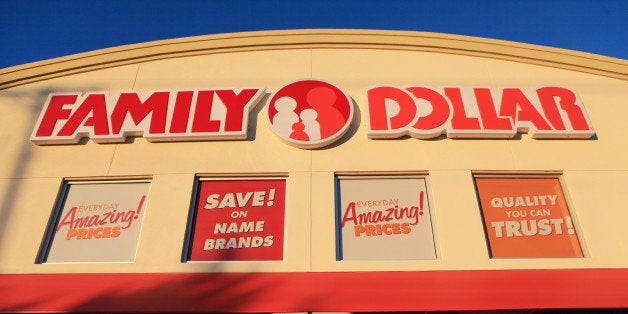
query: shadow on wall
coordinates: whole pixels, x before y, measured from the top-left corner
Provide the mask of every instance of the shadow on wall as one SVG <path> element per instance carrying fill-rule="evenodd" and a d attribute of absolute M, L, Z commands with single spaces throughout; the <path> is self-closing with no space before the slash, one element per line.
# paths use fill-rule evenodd
<path fill-rule="evenodd" d="M 3 166 L 11 168 L 7 177 L 2 179 L 12 180 L 1 193 L 0 214 L 0 260 L 3 260 L 3 249 L 5 241 L 15 241 L 20 239 L 7 239 L 5 235 L 7 227 L 11 222 L 11 214 L 15 211 L 20 210 L 19 205 L 16 204 L 16 198 L 19 193 L 23 183 L 21 179 L 24 179 L 24 174 L 32 158 L 34 145 L 29 140 L 32 127 L 35 123 L 46 99 L 53 90 L 46 89 L 31 93 L 10 92 L 4 91 L 0 92 L 4 99 L 8 99 L 7 101 L 0 104 L 0 112 L 7 117 L 11 117 L 22 108 L 11 108 L 22 103 L 19 99 L 26 98 L 30 98 L 27 107 L 25 111 L 27 115 L 26 120 L 32 123 L 31 125 L 24 127 L 25 132 L 18 134 L 13 133 L 6 130 L 0 134 L 0 143 L 11 143 L 10 137 L 18 137 L 20 145 L 14 156 L 5 156 L 12 157 L 12 160 L 3 160 Z M 47 214 L 51 209 L 46 209 Z M 13 103 L 11 99 L 17 100 Z M 0 268 L 0 272 L 4 271 Z"/>
<path fill-rule="evenodd" d="M 309 310 L 315 310 L 320 301 L 340 296 L 331 289 L 313 289 L 312 283 L 305 280 L 296 281 L 281 273 L 261 273 L 254 270 L 246 273 L 226 273 L 222 263 L 207 263 L 205 269 L 194 273 L 159 273 L 127 274 L 118 273 L 104 274 L 36 274 L 14 275 L 5 280 L 0 280 L 0 290 L 9 302 L 0 302 L 0 312 L 26 311 L 31 312 L 180 312 L 289 312 Z"/>
<path fill-rule="evenodd" d="M 8 274 L 0 263 L 0 312 L 29 311 L 112 312 L 221 312 L 250 311 L 260 304 L 268 304 L 281 297 L 273 287 L 282 286 L 281 277 L 256 272 L 253 267 L 248 273 L 226 273 L 223 263 L 209 263 L 197 273 L 157 274 L 105 274 L 101 273 L 87 274 Z M 27 210 L 34 214 L 49 217 L 53 204 L 45 208 L 23 208 L 19 200 L 24 188 L 30 166 L 41 147 L 34 144 L 29 140 L 32 130 L 46 100 L 50 93 L 60 91 L 55 89 L 44 89 L 34 92 L 0 91 L 3 100 L 0 106 L 1 114 L 9 118 L 19 113 L 28 116 L 19 116 L 20 120 L 28 121 L 29 125 L 23 127 L 20 134 L 5 132 L 0 133 L 0 144 L 19 143 L 19 147 L 12 147 L 4 152 L 3 163 L 6 183 L 6 189 L 0 191 L 0 261 L 5 260 L 10 252 L 6 250 L 7 243 L 21 240 L 14 237 L 8 238 L 7 228 L 16 222 L 13 216 L 16 212 Z M 291 299 L 290 304 L 316 304 L 316 295 L 308 299 Z M 258 105 L 251 118 L 253 122 L 264 106 Z M 96 87 L 88 87 L 81 90 L 101 90 Z M 38 252 L 26 252 L 33 255 L 33 263 Z M 46 227 L 40 229 L 43 240 Z M 28 108 L 15 108 L 26 103 Z"/>

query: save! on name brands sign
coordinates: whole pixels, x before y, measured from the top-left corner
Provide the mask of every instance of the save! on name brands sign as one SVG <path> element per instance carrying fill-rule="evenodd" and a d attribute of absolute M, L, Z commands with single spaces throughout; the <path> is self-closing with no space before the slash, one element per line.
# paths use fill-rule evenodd
<path fill-rule="evenodd" d="M 381 85 L 366 89 L 365 106 L 368 138 L 395 138 L 407 135 L 423 139 L 433 138 L 443 135 L 452 138 L 511 138 L 519 132 L 529 132 L 533 138 L 591 138 L 595 133 L 581 100 L 575 92 L 568 88 L 556 86 L 546 86 L 525 89 L 517 87 L 492 88 L 484 87 L 434 87 L 418 86 L 404 87 Z M 246 140 L 250 111 L 261 102 L 266 90 L 261 87 L 238 88 L 166 90 L 142 94 L 138 92 L 123 92 L 115 96 L 104 92 L 68 93 L 53 93 L 48 96 L 31 136 L 31 141 L 39 145 L 58 144 L 74 144 L 87 137 L 99 143 L 123 142 L 127 136 L 142 136 L 150 141 Z M 270 129 L 284 142 L 300 148 L 317 148 L 326 146 L 338 140 L 346 133 L 354 119 L 353 99 L 334 84 L 318 80 L 309 79 L 296 81 L 283 86 L 268 97 L 266 115 Z"/>

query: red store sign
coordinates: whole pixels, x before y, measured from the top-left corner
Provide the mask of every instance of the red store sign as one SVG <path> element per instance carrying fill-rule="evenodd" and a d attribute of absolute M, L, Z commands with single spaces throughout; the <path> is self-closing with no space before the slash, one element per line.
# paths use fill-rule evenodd
<path fill-rule="evenodd" d="M 545 86 L 526 90 L 516 87 L 497 88 L 475 87 L 398 87 L 382 85 L 369 88 L 366 92 L 367 133 L 369 138 L 394 138 L 407 135 L 423 139 L 445 135 L 452 138 L 510 138 L 519 132 L 529 132 L 533 138 L 591 138 L 595 133 L 581 100 L 575 92 L 565 87 Z M 142 96 L 139 92 L 125 92 L 115 95 L 99 92 L 50 94 L 44 106 L 31 136 L 31 141 L 38 145 L 61 144 L 76 144 L 85 136 L 99 143 L 123 142 L 127 136 L 142 136 L 150 141 L 246 140 L 250 111 L 259 104 L 265 92 L 263 87 L 157 91 Z M 302 148 L 319 148 L 333 143 L 345 134 L 353 120 L 353 100 L 333 84 L 317 80 L 301 80 L 286 85 L 268 97 L 268 124 L 275 134 L 288 144 Z"/>

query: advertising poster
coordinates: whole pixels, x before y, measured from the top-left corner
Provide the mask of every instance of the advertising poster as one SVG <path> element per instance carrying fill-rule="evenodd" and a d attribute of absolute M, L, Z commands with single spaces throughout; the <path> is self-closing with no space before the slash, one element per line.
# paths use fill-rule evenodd
<path fill-rule="evenodd" d="M 568 206 L 558 178 L 520 177 L 477 177 L 475 180 L 482 211 L 486 233 L 489 240 L 491 256 L 497 258 L 584 257 Z"/>
<path fill-rule="evenodd" d="M 252 179 L 248 180 L 213 180 L 201 181 L 195 213 L 189 261 L 276 261 L 283 260 L 285 201 L 285 194 L 286 184 L 284 179 Z"/>
<path fill-rule="evenodd" d="M 340 241 L 339 260 L 396 260 L 419 259 L 436 259 L 436 253 L 425 178 L 342 178 L 339 180 L 340 196 L 338 212 L 338 227 L 340 231 Z"/>
<path fill-rule="evenodd" d="M 149 182 L 131 183 L 70 184 L 64 204 L 54 229 L 54 234 L 46 262 L 51 263 L 80 262 L 134 262 L 139 237 L 146 206 L 146 200 L 149 188 Z"/>

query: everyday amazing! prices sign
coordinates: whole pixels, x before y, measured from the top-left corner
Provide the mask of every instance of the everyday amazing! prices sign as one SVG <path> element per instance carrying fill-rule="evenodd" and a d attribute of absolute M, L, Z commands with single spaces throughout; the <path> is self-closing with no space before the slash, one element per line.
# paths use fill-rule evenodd
<path fill-rule="evenodd" d="M 54 235 L 45 262 L 130 262 L 134 261 L 138 241 L 145 209 L 149 183 L 145 182 L 129 183 L 119 183 L 71 184 L 65 198 L 64 204 L 54 228 Z"/>
<path fill-rule="evenodd" d="M 425 139 L 443 135 L 456 138 L 486 137 L 491 138 L 511 138 L 518 132 L 530 132 L 533 138 L 590 138 L 595 133 L 581 100 L 574 91 L 564 87 L 552 86 L 524 89 L 516 87 L 500 88 L 470 87 L 398 87 L 382 85 L 369 88 L 366 92 L 367 133 L 370 138 L 394 138 L 407 135 Z M 50 94 L 44 106 L 31 136 L 31 141 L 37 144 L 74 144 L 86 136 L 97 142 L 123 142 L 127 136 L 142 136 L 151 141 L 227 140 L 246 139 L 250 112 L 264 96 L 266 89 L 258 87 L 236 88 L 156 91 L 142 95 L 137 92 L 124 92 L 116 95 L 100 92 Z M 284 86 L 268 97 L 268 122 L 272 131 L 288 144 L 302 148 L 319 148 L 335 142 L 345 134 L 353 120 L 353 100 L 336 86 L 327 82 L 312 79 L 297 81 Z"/>
<path fill-rule="evenodd" d="M 521 257 L 579 257 L 583 256 L 574 224 L 558 178 L 538 177 L 477 177 L 476 183 L 492 257 L 504 258 Z"/>
<path fill-rule="evenodd" d="M 411 178 L 407 177 L 389 178 L 356 178 L 344 178 L 339 181 L 340 202 L 337 214 L 339 223 L 339 259 L 345 260 L 422 259 L 435 259 L 436 255 L 431 218 L 426 186 L 424 178 Z"/>
<path fill-rule="evenodd" d="M 194 221 L 189 260 L 194 261 L 257 261 L 270 260 L 275 261 L 283 259 L 285 202 L 285 179 L 252 179 L 250 180 L 233 180 L 201 181 Z"/>

